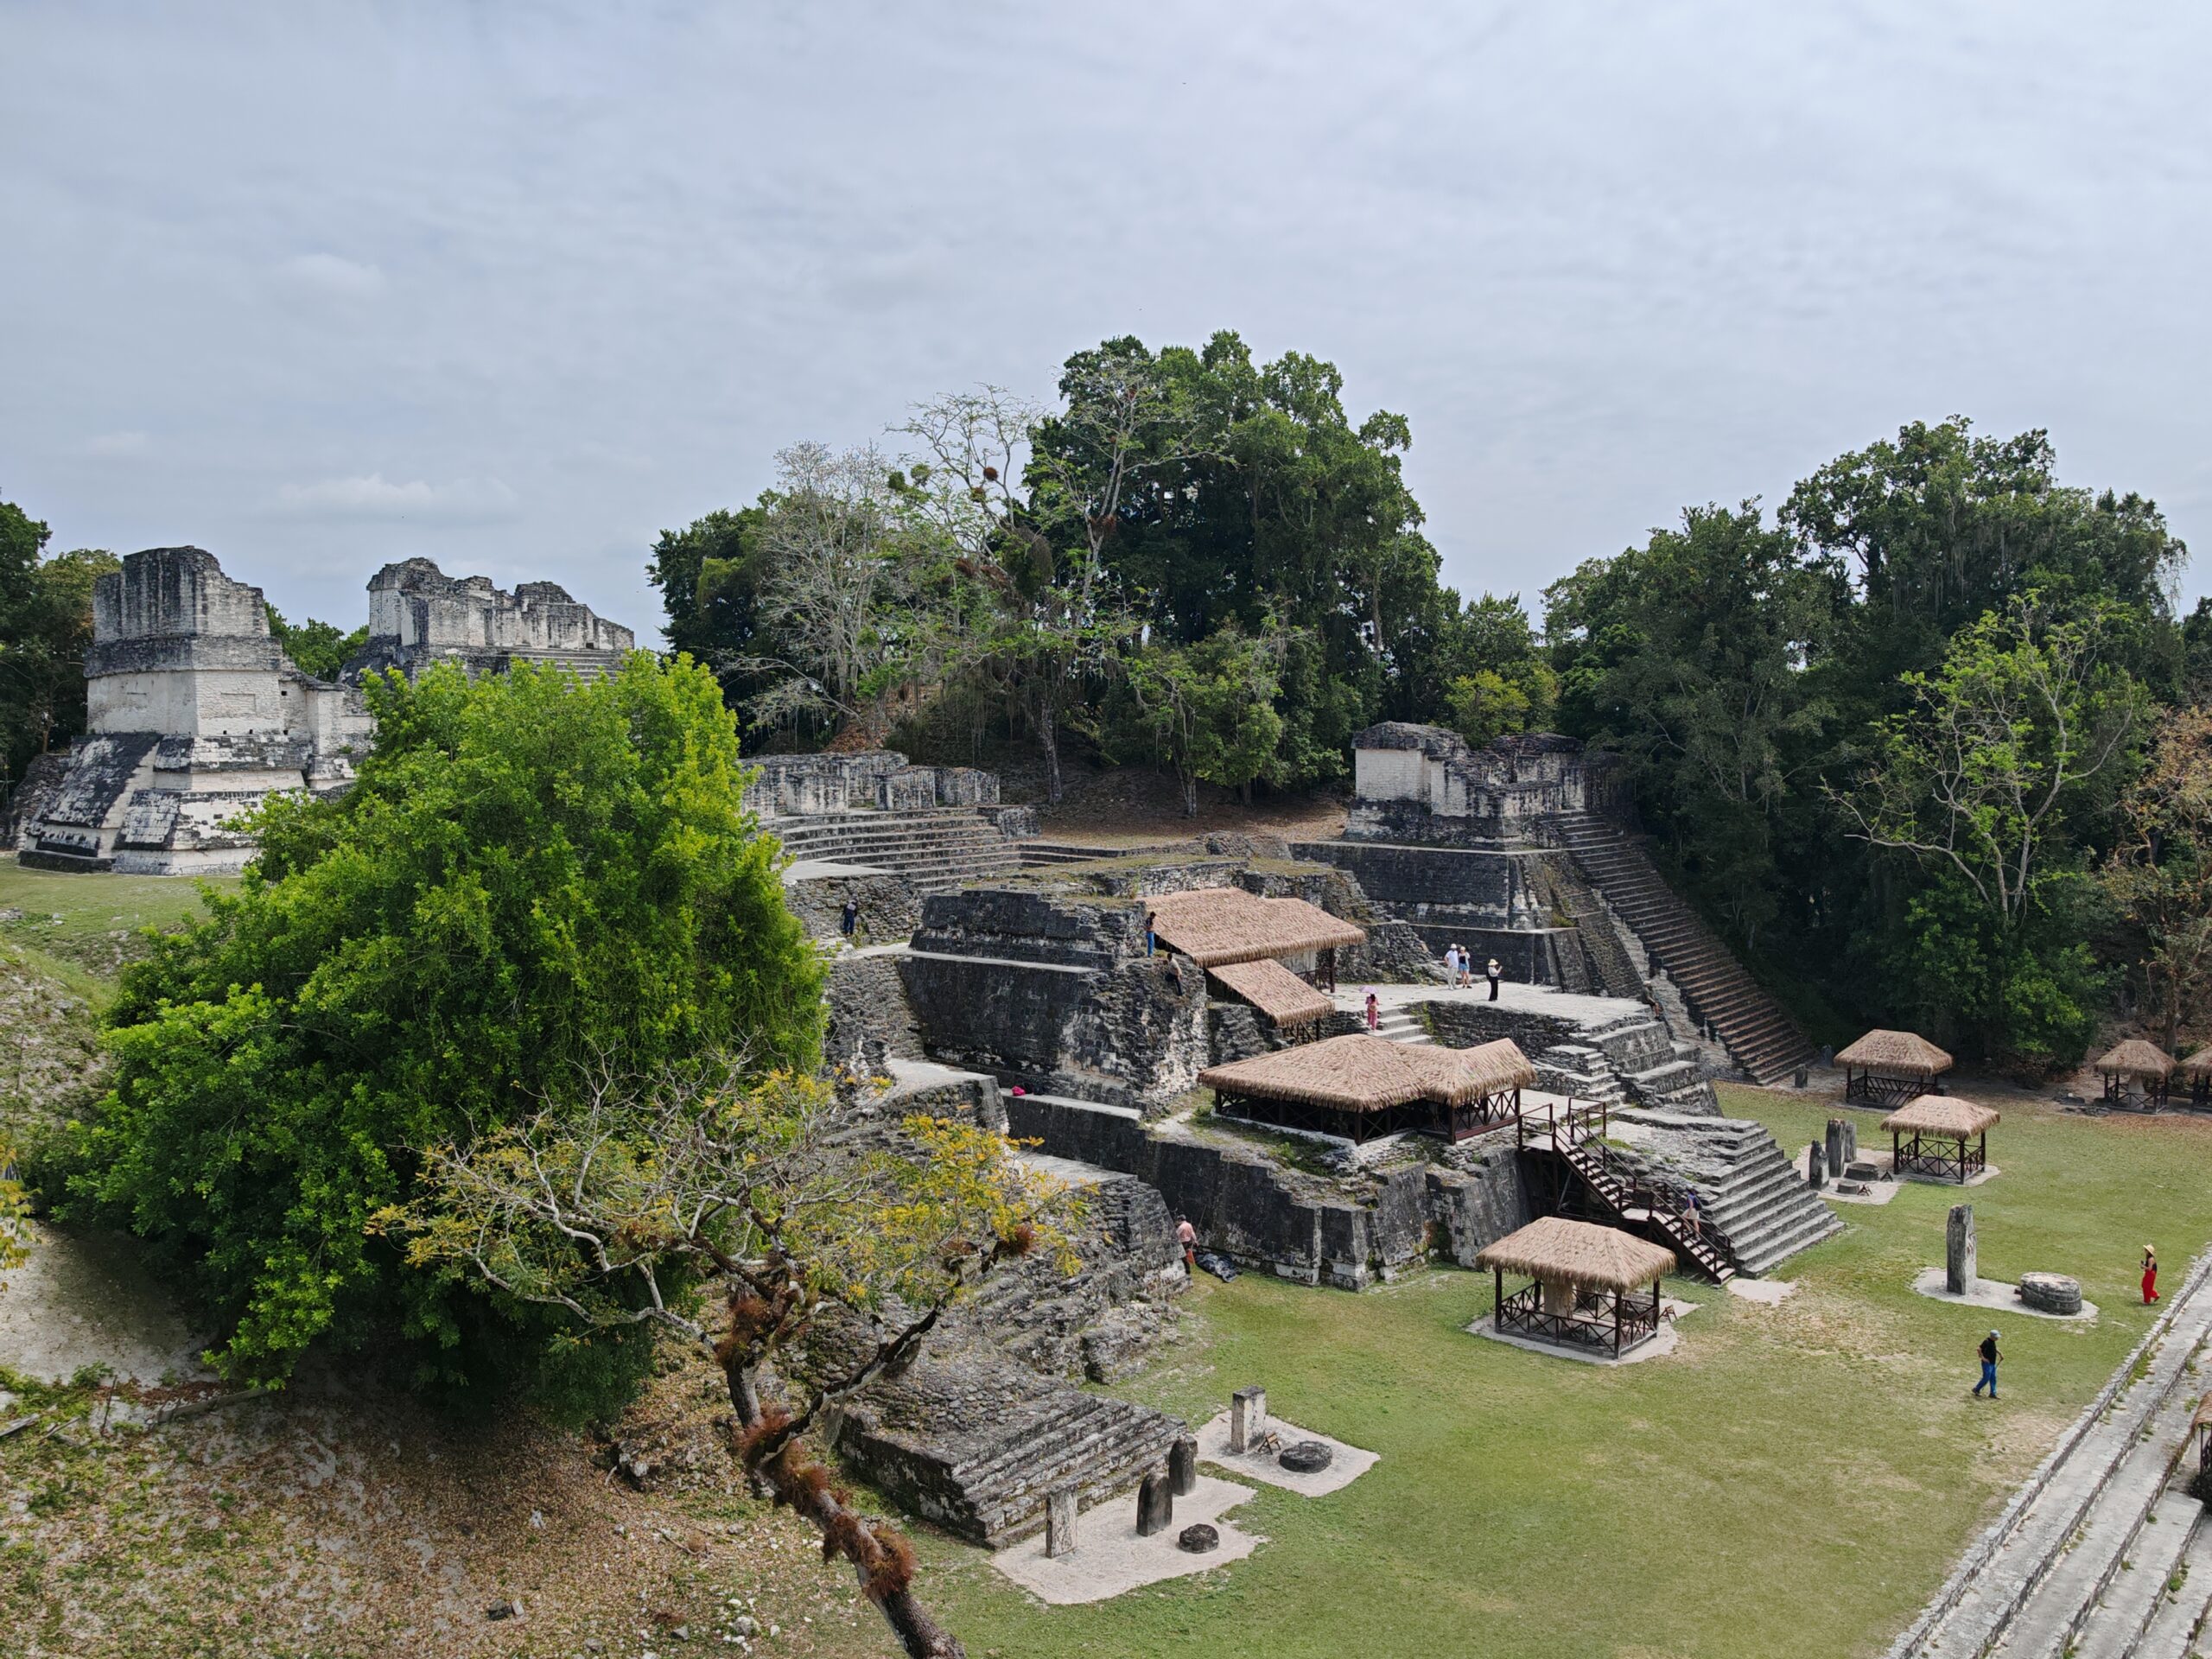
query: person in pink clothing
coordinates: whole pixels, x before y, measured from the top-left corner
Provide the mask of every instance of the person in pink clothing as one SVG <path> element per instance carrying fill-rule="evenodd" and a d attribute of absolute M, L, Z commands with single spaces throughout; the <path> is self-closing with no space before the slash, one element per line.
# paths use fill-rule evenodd
<path fill-rule="evenodd" d="M 1379 1026 L 1379 1002 L 1375 992 L 1370 988 L 1366 992 L 1365 1006 L 1366 1029 L 1371 1033 L 1376 1031 Z"/>

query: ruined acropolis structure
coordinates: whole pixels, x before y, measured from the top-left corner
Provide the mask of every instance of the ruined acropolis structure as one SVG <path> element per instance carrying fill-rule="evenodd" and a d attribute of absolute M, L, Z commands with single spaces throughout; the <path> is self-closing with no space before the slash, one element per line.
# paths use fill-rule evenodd
<path fill-rule="evenodd" d="M 473 674 L 505 671 L 518 660 L 555 664 L 588 677 L 612 671 L 635 645 L 633 631 L 604 620 L 553 582 L 523 582 L 511 594 L 499 589 L 485 576 L 448 577 L 428 559 L 415 558 L 383 567 L 370 582 L 370 638 L 365 649 L 345 665 L 344 678 L 357 683 L 362 673 L 398 668 L 412 677 L 434 663 L 450 660 Z"/>
<path fill-rule="evenodd" d="M 262 590 L 226 576 L 213 555 L 186 546 L 135 552 L 94 587 L 94 642 L 87 656 L 88 730 L 67 752 L 35 760 L 14 800 L 20 860 L 32 867 L 168 874 L 235 874 L 253 855 L 256 842 L 237 822 L 273 791 L 340 792 L 353 781 L 354 759 L 369 749 L 373 727 L 359 687 L 364 672 L 396 668 L 412 677 L 435 662 L 453 661 L 471 673 L 504 671 L 520 660 L 555 664 L 588 677 L 611 671 L 635 645 L 632 630 L 605 621 L 551 582 L 524 583 L 509 594 L 482 576 L 448 578 L 427 559 L 386 565 L 372 582 L 370 642 L 333 683 L 302 672 L 270 635 Z"/>
<path fill-rule="evenodd" d="M 213 555 L 182 546 L 136 552 L 94 585 L 94 641 L 87 655 L 88 730 L 65 755 L 41 757 L 24 781 L 19 810 L 21 860 L 30 866 L 152 874 L 225 874 L 242 869 L 255 843 L 232 822 L 275 791 L 339 791 L 352 780 L 353 755 L 368 748 L 372 726 L 359 690 L 314 679 L 298 669 L 270 635 L 262 590 L 226 577 Z"/>

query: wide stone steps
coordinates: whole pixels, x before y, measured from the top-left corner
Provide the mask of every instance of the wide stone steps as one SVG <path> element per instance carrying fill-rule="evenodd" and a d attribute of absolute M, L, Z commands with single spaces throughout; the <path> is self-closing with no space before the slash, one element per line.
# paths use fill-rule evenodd
<path fill-rule="evenodd" d="M 1101 1502 L 1134 1484 L 1147 1472 L 1164 1464 L 1172 1442 L 1185 1430 L 1180 1421 L 1131 1402 L 1084 1393 L 1049 1402 L 1049 1409 L 1017 1435 L 997 1443 L 988 1457 L 953 1466 L 950 1472 L 974 1517 L 975 1529 L 995 1545 L 1020 1538 L 1042 1528 L 1046 1497 L 1053 1491 L 1073 1487 L 1082 1506 Z"/>
<path fill-rule="evenodd" d="M 2047 1659 L 2091 1653 L 2177 1659 L 2212 1586 L 2196 1581 L 2212 1565 L 2172 1499 L 2170 1480 L 2190 1441 L 2190 1421 L 2204 1382 L 2192 1366 L 2212 1325 L 2211 1256 L 2196 1262 L 2157 1324 L 1989 1529 L 1975 1541 L 1936 1599 L 1891 1649 L 1891 1659 Z M 2160 1589 L 2184 1563 L 2191 1567 L 2182 1589 L 2193 1605 L 2170 1611 L 2160 1604 Z"/>
<path fill-rule="evenodd" d="M 1020 849 L 988 820 L 964 808 L 892 815 L 860 812 L 766 821 L 764 830 L 778 836 L 785 855 L 792 859 L 844 863 L 898 875 L 923 894 L 950 890 L 967 881 L 1010 873 L 1020 868 Z"/>
<path fill-rule="evenodd" d="M 1717 1283 L 1726 1284 L 1736 1273 L 1724 1249 L 1707 1238 L 1692 1231 L 1685 1222 L 1669 1211 L 1633 1205 L 1630 1185 L 1607 1166 L 1603 1152 L 1593 1145 L 1583 1144 L 1562 1147 L 1567 1163 L 1592 1194 L 1618 1217 L 1646 1224 L 1664 1235 L 1685 1265 L 1700 1270 Z"/>
<path fill-rule="evenodd" d="M 1406 1009 L 1392 1009 L 1380 1012 L 1375 1034 L 1388 1040 L 1414 1045 L 1433 1045 L 1433 1039 L 1429 1032 Z"/>
<path fill-rule="evenodd" d="M 1616 828 L 1585 815 L 1564 815 L 1558 820 L 1562 841 L 1586 875 L 1673 980 L 1699 1018 L 1710 1024 L 1739 1067 L 1761 1084 L 1778 1080 L 1810 1058 L 1813 1046 L 1688 906 L 1669 888 L 1643 849 Z"/>
<path fill-rule="evenodd" d="M 1024 867 L 1041 868 L 1059 864 L 1096 862 L 1125 855 L 1131 849 L 1087 846 L 1031 840 L 1020 844 L 1020 861 Z"/>
<path fill-rule="evenodd" d="M 1843 1224 L 1827 1205 L 1814 1193 L 1764 1126 L 1748 1120 L 1718 1119 L 1696 1114 L 1632 1111 L 1622 1114 L 1615 1129 L 1656 1167 L 1657 1173 L 1694 1191 L 1705 1227 L 1724 1239 L 1738 1268 L 1746 1274 L 1763 1274 L 1796 1252 L 1842 1230 Z"/>
<path fill-rule="evenodd" d="M 2167 1599 L 2168 1582 L 2179 1569 L 2202 1505 L 2183 1494 L 2169 1491 L 2153 1504 L 2139 1532 L 2095 1605 L 2086 1616 L 2076 1643 L 2068 1650 L 2075 1659 L 2126 1659 L 2139 1653 L 2147 1628 Z"/>
<path fill-rule="evenodd" d="M 2164 1596 L 2153 1608 L 2140 1636 L 2127 1651 L 2131 1659 L 2185 1659 L 2198 1648 L 2208 1618 L 2212 1618 L 2212 1527 L 2202 1517 L 2202 1506 L 2183 1499 L 2198 1514 L 2183 1527 L 2187 1540 L 2177 1566 L 2168 1573 Z M 2182 1580 L 2177 1586 L 2171 1582 L 2177 1574 Z"/>

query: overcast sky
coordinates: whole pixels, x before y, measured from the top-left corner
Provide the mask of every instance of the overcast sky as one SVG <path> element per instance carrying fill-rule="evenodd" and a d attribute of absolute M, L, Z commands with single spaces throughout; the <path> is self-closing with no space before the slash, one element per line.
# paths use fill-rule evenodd
<path fill-rule="evenodd" d="M 876 439 L 915 400 L 983 381 L 1045 397 L 1065 354 L 1113 334 L 1192 344 L 1227 326 L 1266 357 L 1294 348 L 1338 363 L 1354 421 L 1379 406 L 1411 419 L 1410 478 L 1454 586 L 1523 594 L 1706 500 L 1780 496 L 1812 467 L 1915 420 L 1964 412 L 1988 432 L 2049 428 L 2067 480 L 2145 491 L 2200 552 L 2183 593 L 2212 588 L 2212 8 L 2005 4 L 1216 4 L 370 5 L 0 3 L 0 493 L 53 524 L 56 547 L 200 544 L 288 612 L 357 624 L 375 567 L 416 553 L 500 582 L 547 577 L 649 637 L 660 619 L 641 561 L 657 531 L 756 495 L 785 442 Z"/>

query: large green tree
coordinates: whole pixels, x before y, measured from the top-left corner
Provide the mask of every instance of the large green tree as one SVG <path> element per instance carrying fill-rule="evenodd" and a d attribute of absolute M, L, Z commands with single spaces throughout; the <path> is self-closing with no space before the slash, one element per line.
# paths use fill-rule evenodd
<path fill-rule="evenodd" d="M 472 681 L 451 667 L 368 685 L 378 741 L 343 798 L 273 798 L 258 817 L 263 850 L 236 894 L 210 893 L 208 917 L 127 971 L 109 1020 L 115 1083 L 85 1135 L 75 1202 L 154 1239 L 191 1269 L 219 1323 L 219 1358 L 231 1376 L 274 1382 L 319 1338 L 348 1348 L 407 1340 L 429 1375 L 525 1372 L 569 1404 L 601 1404 L 643 1357 L 640 1344 L 580 1344 L 540 1309 L 462 1294 L 447 1279 L 411 1270 L 365 1229 L 372 1213 L 406 1196 L 420 1147 L 469 1141 L 524 1115 L 559 1110 L 606 1078 L 647 1075 L 705 1049 L 734 1051 L 759 1066 L 811 1065 L 819 1051 L 819 967 L 801 928 L 784 906 L 772 849 L 743 810 L 735 727 L 707 671 L 637 654 L 599 683 L 537 667 Z"/>
<path fill-rule="evenodd" d="M 0 751 L 9 779 L 18 779 L 29 759 L 60 746 L 85 729 L 87 712 L 84 664 L 92 638 L 92 589 L 99 576 L 119 568 L 113 556 L 97 550 L 77 550 L 44 557 L 49 529 L 14 505 L 0 500 Z"/>

